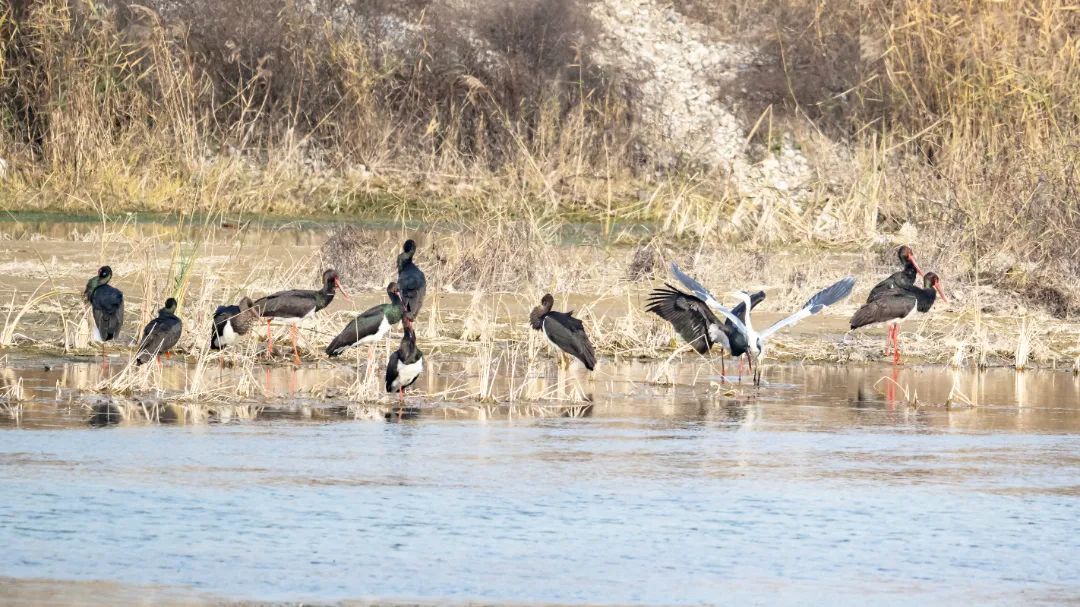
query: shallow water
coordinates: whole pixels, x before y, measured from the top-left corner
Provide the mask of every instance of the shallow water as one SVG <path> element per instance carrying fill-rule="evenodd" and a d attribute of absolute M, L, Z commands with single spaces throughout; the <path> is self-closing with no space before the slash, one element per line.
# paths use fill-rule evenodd
<path fill-rule="evenodd" d="M 717 362 L 686 355 L 664 362 L 605 355 L 592 378 L 561 370 L 521 322 L 536 294 L 497 294 L 498 331 L 492 341 L 463 343 L 455 337 L 474 301 L 470 294 L 441 294 L 438 335 L 419 322 L 427 368 L 402 408 L 373 382 L 361 388 L 364 351 L 333 362 L 309 354 L 300 367 L 262 360 L 254 337 L 227 355 L 199 358 L 209 321 L 187 310 L 187 355 L 135 373 L 125 368 L 131 352 L 113 351 L 105 364 L 82 349 L 62 349 L 64 313 L 110 245 L 93 223 L 6 224 L 0 232 L 0 290 L 14 292 L 14 309 L 47 277 L 52 288 L 72 291 L 50 306 L 31 309 L 19 324 L 20 346 L 0 356 L 0 605 L 192 603 L 223 601 L 334 601 L 566 604 L 912 604 L 1080 602 L 1080 576 L 1072 562 L 1080 546 L 1080 378 L 1070 373 L 951 370 L 935 366 L 769 364 L 762 388 L 739 382 L 732 362 L 723 378 Z M 226 294 L 305 284 L 326 231 L 314 224 L 270 224 L 216 228 L 200 245 L 207 311 Z M 154 274 L 173 254 L 177 239 L 202 239 L 201 229 L 132 220 L 122 228 L 129 302 L 162 288 Z M 844 316 L 813 318 L 788 333 L 792 342 L 829 341 L 839 349 Z M 591 304 L 594 317 L 624 315 L 641 297 L 576 293 L 571 301 Z M 382 297 L 373 289 L 350 302 L 335 300 L 333 314 L 346 317 Z M 334 319 L 304 331 L 315 342 L 338 324 Z M 400 241 L 399 226 L 371 225 L 389 241 Z M 771 304 L 758 318 L 772 321 L 783 304 Z M 384 361 L 396 342 L 381 345 L 377 360 Z"/>
<path fill-rule="evenodd" d="M 710 383 L 709 368 L 681 368 L 673 385 L 649 384 L 650 364 L 631 363 L 590 384 L 595 398 L 585 418 L 494 408 L 414 399 L 418 415 L 353 421 L 348 414 L 313 415 L 311 410 L 346 411 L 331 398 L 296 408 L 287 375 L 314 370 L 269 369 L 282 394 L 279 404 L 239 422 L 174 425 L 136 421 L 105 429 L 90 427 L 90 409 L 72 399 L 50 403 L 47 387 L 57 371 L 73 377 L 101 365 L 70 361 L 42 370 L 25 365 L 24 382 L 36 400 L 23 408 L 18 426 L 35 430 L 0 429 L 0 577 L 104 581 L 176 589 L 227 600 L 349 600 L 608 604 L 690 604 L 728 602 L 875 604 L 1029 603 L 1080 600 L 1080 577 L 1072 562 L 1080 546 L 1080 380 L 1065 373 L 958 373 L 927 366 L 897 370 L 894 385 L 887 367 L 774 366 L 761 389 L 739 384 L 724 394 Z M 433 372 L 432 390 L 470 371 L 452 359 Z M 954 385 L 979 407 L 942 406 Z M 559 380 L 552 364 L 532 379 L 541 384 Z M 909 407 L 902 391 L 918 392 L 921 407 Z M 110 591 L 106 603 L 126 600 Z"/>

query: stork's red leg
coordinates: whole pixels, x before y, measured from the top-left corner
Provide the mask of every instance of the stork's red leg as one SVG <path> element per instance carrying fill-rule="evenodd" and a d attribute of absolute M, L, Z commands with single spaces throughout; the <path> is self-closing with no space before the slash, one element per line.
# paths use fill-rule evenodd
<path fill-rule="evenodd" d="M 721 357 L 722 379 L 722 383 L 727 381 L 726 374 L 726 366 L 725 361 L 726 357 L 723 351 L 721 351 Z"/>
<path fill-rule="evenodd" d="M 297 331 L 297 327 L 294 323 L 291 327 L 291 333 L 293 348 L 293 359 L 295 364 L 300 364 L 301 360 L 298 352 L 297 337 L 298 329 Z"/>
<path fill-rule="evenodd" d="M 267 319 L 267 337 L 268 341 L 267 352 L 267 357 L 268 359 L 272 358 L 273 354 L 273 338 L 271 326 L 271 321 Z"/>
<path fill-rule="evenodd" d="M 893 348 L 894 356 L 894 364 L 899 364 L 901 359 L 901 355 L 899 345 L 899 325 L 896 324 L 894 334 L 894 344 Z"/>

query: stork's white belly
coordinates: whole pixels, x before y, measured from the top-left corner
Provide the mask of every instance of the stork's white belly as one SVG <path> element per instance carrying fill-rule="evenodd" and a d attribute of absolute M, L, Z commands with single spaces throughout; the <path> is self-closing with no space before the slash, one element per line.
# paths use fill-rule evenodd
<path fill-rule="evenodd" d="M 390 330 L 391 326 L 384 314 L 377 331 L 373 334 L 362 338 L 356 344 L 367 344 L 376 342 L 382 340 L 387 335 Z"/>
<path fill-rule="evenodd" d="M 397 376 L 392 382 L 392 389 L 397 390 L 403 386 L 409 385 L 419 376 L 423 369 L 423 359 L 422 357 L 414 363 L 410 364 L 403 364 L 399 362 L 397 369 Z"/>
<path fill-rule="evenodd" d="M 99 329 L 95 324 L 92 329 L 91 339 L 95 342 L 102 342 L 103 340 Z"/>
<path fill-rule="evenodd" d="M 217 340 L 219 346 L 226 346 L 234 344 L 239 337 L 234 330 L 231 324 L 231 321 L 227 321 L 224 325 L 223 329 L 219 335 Z"/>

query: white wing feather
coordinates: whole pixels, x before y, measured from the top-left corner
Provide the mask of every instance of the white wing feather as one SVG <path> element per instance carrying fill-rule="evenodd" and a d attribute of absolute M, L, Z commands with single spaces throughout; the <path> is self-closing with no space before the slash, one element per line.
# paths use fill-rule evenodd
<path fill-rule="evenodd" d="M 759 337 L 764 340 L 773 334 L 789 326 L 791 326 L 812 315 L 815 313 L 811 307 L 804 307 L 788 317 L 778 321 L 760 332 Z"/>
<path fill-rule="evenodd" d="M 853 288 L 855 281 L 853 277 L 847 277 L 818 292 L 798 311 L 786 318 L 775 323 L 759 333 L 760 339 L 765 339 L 778 331 L 795 324 L 807 317 L 817 313 L 826 307 L 835 303 L 848 296 Z"/>
<path fill-rule="evenodd" d="M 715 310 L 729 320 L 737 330 L 746 335 L 747 333 L 744 323 L 727 308 L 723 306 L 698 282 L 681 271 L 676 263 L 672 261 L 671 266 L 672 274 L 689 290 L 696 296 L 703 300 L 709 307 Z"/>

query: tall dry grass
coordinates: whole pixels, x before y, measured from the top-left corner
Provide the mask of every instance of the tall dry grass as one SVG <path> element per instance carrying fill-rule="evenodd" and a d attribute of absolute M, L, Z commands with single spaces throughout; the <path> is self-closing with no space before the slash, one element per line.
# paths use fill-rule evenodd
<path fill-rule="evenodd" d="M 281 1 L 161 3 L 161 12 L 137 5 L 50 0 L 9 5 L 0 18 L 0 125 L 0 153 L 12 168 L 4 207 L 45 206 L 64 209 L 241 210 L 281 212 L 339 211 L 428 198 L 435 189 L 480 206 L 496 190 L 504 203 L 530 197 L 556 210 L 586 182 L 608 154 L 621 155 L 627 139 L 626 116 L 613 87 L 581 50 L 591 28 L 584 8 L 569 0 L 490 2 L 463 9 L 417 7 L 375 14 L 368 4 L 336 10 Z M 422 30 L 425 20 L 442 22 L 440 29 Z"/>
<path fill-rule="evenodd" d="M 813 157 L 821 153 L 809 198 L 785 209 L 765 208 L 738 196 L 723 172 L 681 172 L 653 165 L 636 144 L 634 76 L 601 69 L 589 58 L 600 34 L 586 2 L 574 0 L 492 0 L 463 4 L 434 2 L 294 3 L 283 0 L 150 2 L 146 6 L 81 0 L 0 3 L 0 152 L 8 167 L 0 207 L 112 211 L 130 209 L 217 213 L 368 213 L 409 219 L 496 214 L 542 222 L 546 217 L 655 222 L 660 231 L 678 238 L 867 247 L 910 223 L 924 246 L 949 245 L 935 260 L 971 282 L 988 282 L 1020 292 L 1058 316 L 1076 314 L 1080 258 L 1076 120 L 1080 113 L 1080 12 L 1063 0 L 993 2 L 911 0 L 846 3 L 677 0 L 674 7 L 726 36 L 757 46 L 761 64 L 736 81 L 731 93 L 746 113 L 748 155 L 768 158 L 787 136 Z"/>

